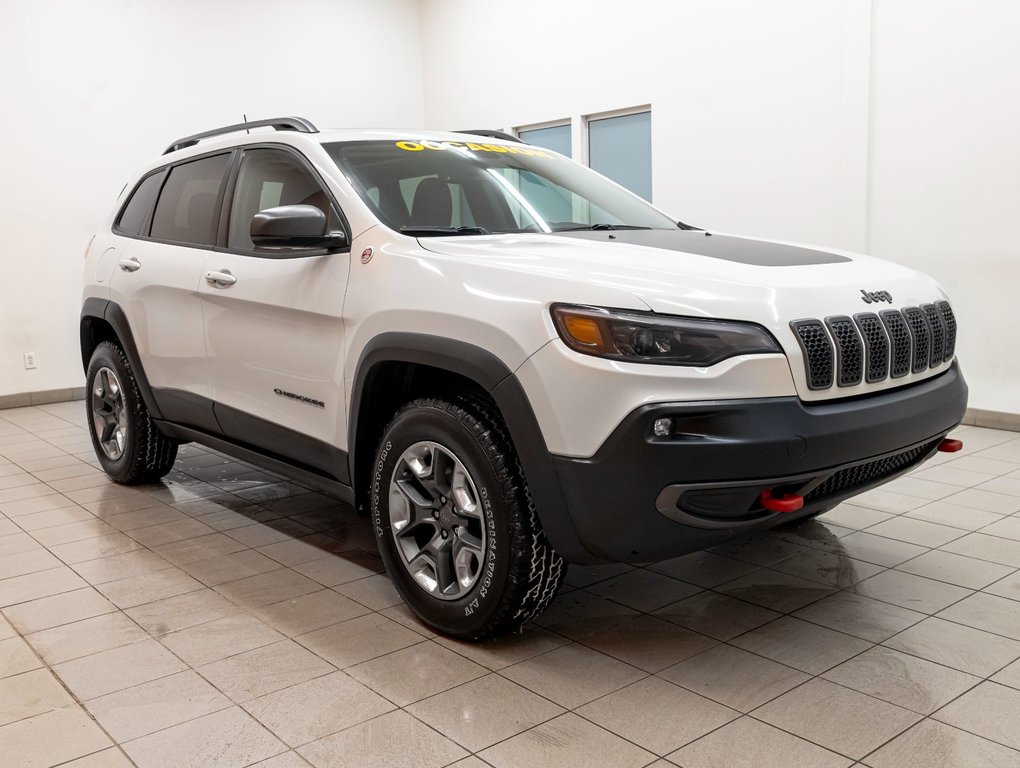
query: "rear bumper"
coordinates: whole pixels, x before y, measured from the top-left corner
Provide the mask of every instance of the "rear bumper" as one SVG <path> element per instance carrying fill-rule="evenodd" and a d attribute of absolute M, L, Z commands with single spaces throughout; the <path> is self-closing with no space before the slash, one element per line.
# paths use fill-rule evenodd
<path fill-rule="evenodd" d="M 710 546 L 738 534 L 764 528 L 821 510 L 900 475 L 929 458 L 944 435 L 961 421 L 966 407 L 967 387 L 956 362 L 944 374 L 914 385 L 875 395 L 828 403 L 806 403 L 794 397 L 648 405 L 631 412 L 592 458 L 552 457 L 575 538 L 562 546 L 572 561 L 653 561 Z M 804 495 L 805 507 L 796 513 L 773 513 L 762 508 L 757 498 L 765 487 Z M 673 419 L 672 435 L 654 437 L 651 424 L 660 416 Z"/>

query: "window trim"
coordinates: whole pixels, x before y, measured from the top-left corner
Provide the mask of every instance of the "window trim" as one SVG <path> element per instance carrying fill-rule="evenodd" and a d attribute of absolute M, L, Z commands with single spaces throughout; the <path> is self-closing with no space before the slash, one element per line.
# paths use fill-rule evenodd
<path fill-rule="evenodd" d="M 199 250 L 215 250 L 216 244 L 210 245 L 190 243 L 151 237 L 151 227 L 155 209 L 163 192 L 167 180 L 173 168 L 195 161 L 218 155 L 229 155 L 227 172 L 224 177 L 218 195 L 218 203 L 221 202 L 228 182 L 231 168 L 237 148 L 232 148 L 215 150 L 167 164 L 151 171 L 145 177 L 161 171 L 164 175 L 154 202 L 139 233 L 133 234 L 119 230 L 115 226 L 112 231 L 119 236 L 132 239 Z M 217 217 L 217 241 L 219 237 L 219 225 Z M 219 210 L 215 215 L 219 216 Z"/>

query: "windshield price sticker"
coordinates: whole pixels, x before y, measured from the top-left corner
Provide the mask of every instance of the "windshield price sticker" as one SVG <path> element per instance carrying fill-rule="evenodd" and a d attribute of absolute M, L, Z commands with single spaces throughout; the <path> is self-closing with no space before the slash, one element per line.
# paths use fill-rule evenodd
<path fill-rule="evenodd" d="M 464 143 L 453 141 L 445 141 L 441 142 L 429 140 L 417 141 L 399 141 L 394 144 L 402 150 L 414 152 L 425 150 L 465 149 L 474 152 L 483 152 L 506 153 L 547 158 L 553 158 L 550 153 L 529 147 L 489 144 Z"/>

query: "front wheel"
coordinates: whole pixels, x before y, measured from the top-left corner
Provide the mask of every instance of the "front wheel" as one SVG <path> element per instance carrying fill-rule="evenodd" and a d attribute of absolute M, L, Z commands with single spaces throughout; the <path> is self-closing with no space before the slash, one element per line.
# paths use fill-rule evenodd
<path fill-rule="evenodd" d="M 519 627 L 542 612 L 555 595 L 565 574 L 565 564 L 544 536 L 516 453 L 498 414 L 490 404 L 465 397 L 454 403 L 436 399 L 417 399 L 400 409 L 384 432 L 375 460 L 371 497 L 372 522 L 386 569 L 406 604 L 427 624 L 448 635 L 480 639 Z"/>

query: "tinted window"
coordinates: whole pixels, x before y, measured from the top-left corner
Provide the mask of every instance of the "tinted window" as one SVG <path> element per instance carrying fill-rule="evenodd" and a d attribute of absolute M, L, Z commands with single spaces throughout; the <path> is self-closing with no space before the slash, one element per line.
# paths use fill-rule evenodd
<path fill-rule="evenodd" d="M 270 149 L 252 149 L 244 152 L 239 171 L 232 204 L 227 246 L 233 249 L 250 250 L 254 248 L 250 235 L 251 218 L 261 210 L 280 206 L 301 204 L 314 206 L 326 213 L 330 231 L 340 230 L 339 221 L 323 188 L 294 155 L 284 150 Z"/>
<path fill-rule="evenodd" d="M 378 218 L 391 229 L 420 232 L 422 228 L 431 228 L 434 235 L 452 227 L 471 227 L 465 234 L 569 231 L 597 227 L 674 229 L 677 224 L 639 199 L 575 162 L 538 148 L 521 144 L 480 144 L 465 141 L 403 140 L 332 143 L 323 145 Z"/>
<path fill-rule="evenodd" d="M 217 218 L 216 202 L 229 162 L 229 154 L 222 154 L 182 164 L 171 168 L 154 213 L 151 231 L 152 238 L 197 245 L 211 245 L 215 243 Z"/>
<path fill-rule="evenodd" d="M 146 177 L 137 185 L 126 204 L 123 208 L 117 221 L 117 228 L 131 234 L 138 234 L 159 190 L 159 186 L 163 176 L 162 170 Z"/>

